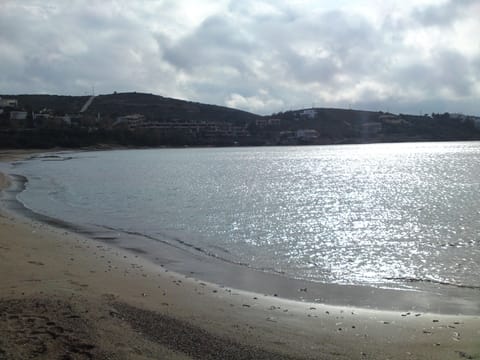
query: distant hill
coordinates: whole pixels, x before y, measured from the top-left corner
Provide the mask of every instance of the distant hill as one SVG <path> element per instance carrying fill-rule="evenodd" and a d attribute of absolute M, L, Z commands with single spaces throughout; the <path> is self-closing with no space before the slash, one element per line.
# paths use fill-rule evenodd
<path fill-rule="evenodd" d="M 264 144 L 263 139 L 258 139 L 250 135 L 247 128 L 256 122 L 261 116 L 244 111 L 225 107 L 175 99 L 151 94 L 134 93 L 118 93 L 96 96 L 85 111 L 79 114 L 91 96 L 25 95 L 0 95 L 1 98 L 18 100 L 18 109 L 7 109 L 0 114 L 0 147 L 37 148 L 47 148 L 56 146 L 69 147 L 94 146 L 98 144 L 133 146 L 186 146 L 190 145 L 203 146 L 258 145 Z M 135 115 L 140 120 L 135 124 L 123 120 L 125 115 Z M 24 114 L 10 115 L 19 111 Z M 15 116 L 24 116 L 20 120 Z"/>
<path fill-rule="evenodd" d="M 93 114 L 99 113 L 104 114 L 122 114 L 141 113 L 149 120 L 155 121 L 182 120 L 188 121 L 192 120 L 207 121 L 227 121 L 235 123 L 239 122 L 243 123 L 253 121 L 260 116 L 251 113 L 226 107 L 205 104 L 175 99 L 151 94 L 139 93 L 118 93 L 120 94 L 101 95 L 96 97 L 87 112 Z"/>
<path fill-rule="evenodd" d="M 184 120 L 227 121 L 234 123 L 244 123 L 253 121 L 261 116 L 248 112 L 220 106 L 204 104 L 176 99 L 150 94 L 133 92 L 103 95 L 96 96 L 85 113 L 95 115 L 100 114 L 113 117 L 122 115 L 138 113 L 143 114 L 148 120 L 155 121 Z M 39 111 L 45 107 L 56 111 L 70 114 L 79 112 L 90 96 L 69 96 L 47 95 L 0 95 L 0 97 L 15 99 L 24 107 L 29 110 Z"/>
<path fill-rule="evenodd" d="M 390 113 L 347 109 L 321 108 L 309 108 L 311 109 L 294 110 L 271 115 L 281 120 L 283 130 L 293 130 L 305 128 L 316 130 L 319 134 L 318 143 L 343 143 L 376 142 L 421 141 L 456 140 L 467 140 L 480 139 L 480 118 L 473 116 L 446 113 L 440 114 L 421 115 L 395 114 Z"/>
<path fill-rule="evenodd" d="M 86 96 L 32 95 L 0 95 L 4 99 L 17 99 L 19 109 L 10 109 L 0 112 L 0 147 L 45 147 L 62 146 L 67 147 L 90 146 L 98 144 L 145 146 L 210 146 L 328 144 L 417 141 L 462 140 L 480 140 L 480 117 L 457 114 L 429 114 L 421 115 L 395 114 L 379 111 L 327 108 L 313 108 L 287 111 L 265 116 L 226 107 L 182 100 L 144 93 L 131 92 L 95 96 L 92 102 L 82 114 L 78 114 L 91 97 Z M 44 116 L 37 114 L 44 109 L 49 109 Z M 22 109 L 28 112 L 19 114 Z M 23 120 L 16 118 L 23 115 Z"/>
<path fill-rule="evenodd" d="M 381 112 L 377 112 L 358 110 L 354 110 L 330 108 L 313 108 L 309 109 L 294 110 L 272 115 L 282 120 L 282 124 L 289 124 L 293 130 L 305 128 L 314 129 L 318 131 L 321 137 L 332 139 L 339 139 L 355 137 L 360 135 L 361 131 L 360 127 L 365 124 L 377 122 Z"/>

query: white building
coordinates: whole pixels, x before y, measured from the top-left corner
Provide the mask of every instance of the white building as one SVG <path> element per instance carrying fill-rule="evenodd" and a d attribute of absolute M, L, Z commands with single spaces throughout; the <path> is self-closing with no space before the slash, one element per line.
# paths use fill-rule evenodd
<path fill-rule="evenodd" d="M 480 117 L 470 117 L 470 119 L 473 123 L 475 128 L 479 130 L 480 130 Z"/>
<path fill-rule="evenodd" d="M 361 124 L 363 132 L 367 133 L 368 134 L 377 134 L 382 131 L 382 124 L 378 122 L 369 122 Z"/>
<path fill-rule="evenodd" d="M 317 139 L 319 134 L 318 133 L 316 130 L 312 129 L 301 129 L 296 131 L 296 135 L 297 139 L 304 141 L 312 141 Z"/>
<path fill-rule="evenodd" d="M 304 109 L 300 114 L 301 116 L 310 118 L 311 119 L 315 118 L 315 117 L 317 113 L 315 109 Z"/>
<path fill-rule="evenodd" d="M 268 121 L 268 125 L 273 126 L 279 126 L 281 123 L 281 119 L 277 118 L 269 118 Z"/>
<path fill-rule="evenodd" d="M 115 121 L 112 126 L 114 127 L 118 126 L 125 125 L 131 130 L 131 129 L 135 129 L 141 127 L 145 122 L 145 116 L 141 114 L 130 114 L 132 115 L 127 115 L 119 117 Z"/>
<path fill-rule="evenodd" d="M 467 116 L 463 114 L 459 113 L 450 113 L 449 115 L 450 119 L 454 119 L 462 121 L 462 122 L 466 120 L 467 118 Z"/>
<path fill-rule="evenodd" d="M 4 99 L 0 98 L 0 108 L 7 107 L 18 107 L 18 101 L 15 99 Z"/>
<path fill-rule="evenodd" d="M 383 123 L 394 125 L 399 125 L 403 123 L 403 121 L 399 116 L 391 114 L 383 114 L 378 117 L 378 120 Z"/>
<path fill-rule="evenodd" d="M 276 126 L 280 125 L 281 121 L 280 119 L 276 118 L 267 118 L 269 119 L 263 118 L 259 118 L 255 120 L 255 125 L 258 127 L 263 128 L 269 126 Z"/>
<path fill-rule="evenodd" d="M 10 120 L 26 120 L 27 118 L 28 113 L 25 111 L 11 111 L 10 114 Z"/>
<path fill-rule="evenodd" d="M 268 120 L 264 118 L 259 118 L 255 120 L 255 125 L 258 127 L 262 128 L 267 126 L 268 122 Z"/>
<path fill-rule="evenodd" d="M 63 123 L 67 125 L 71 125 L 71 119 L 69 115 L 65 115 L 63 116 L 57 116 L 55 117 L 58 121 Z"/>

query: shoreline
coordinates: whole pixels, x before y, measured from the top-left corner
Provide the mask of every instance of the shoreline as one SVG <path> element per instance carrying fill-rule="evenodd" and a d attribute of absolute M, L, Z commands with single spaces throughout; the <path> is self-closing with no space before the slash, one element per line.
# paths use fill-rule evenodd
<path fill-rule="evenodd" d="M 0 309 L 7 309 L 0 318 L 0 334 L 5 340 L 0 340 L 0 353 L 13 354 L 28 350 L 32 345 L 19 345 L 8 331 L 23 324 L 25 333 L 34 326 L 28 325 L 33 316 L 36 302 L 51 321 L 35 320 L 42 328 L 53 322 L 52 329 L 36 335 L 42 341 L 48 339 L 46 351 L 50 354 L 81 351 L 101 358 L 103 353 L 117 354 L 118 358 L 223 358 L 221 352 L 233 358 L 263 358 L 374 359 L 434 358 L 439 359 L 480 358 L 480 316 L 437 315 L 420 311 L 406 313 L 295 301 L 260 293 L 241 291 L 175 273 L 129 252 L 64 229 L 57 228 L 0 208 L 0 270 L 2 274 Z M 102 340 L 92 339 L 81 326 L 92 327 Z M 75 340 L 65 340 L 66 329 L 74 327 Z M 65 319 L 53 314 L 49 306 L 64 313 L 72 313 Z M 82 324 L 71 326 L 72 318 Z M 184 334 L 193 334 L 193 342 Z M 172 337 L 177 339 L 176 343 L 169 342 Z"/>

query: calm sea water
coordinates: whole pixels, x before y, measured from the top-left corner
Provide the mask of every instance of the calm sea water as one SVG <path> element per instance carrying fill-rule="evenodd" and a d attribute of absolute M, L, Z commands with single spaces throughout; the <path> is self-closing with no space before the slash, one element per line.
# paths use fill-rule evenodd
<path fill-rule="evenodd" d="M 405 287 L 413 287 L 422 282 L 479 287 L 480 280 L 480 142 L 463 143 L 422 143 L 337 146 L 137 150 L 60 154 L 61 158 L 40 158 L 18 165 L 15 171 L 28 177 L 27 189 L 17 197 L 29 208 L 37 212 L 76 223 L 103 225 L 123 231 L 132 231 L 185 246 L 186 251 L 201 252 L 266 271 L 281 272 L 290 277 L 328 283 Z"/>

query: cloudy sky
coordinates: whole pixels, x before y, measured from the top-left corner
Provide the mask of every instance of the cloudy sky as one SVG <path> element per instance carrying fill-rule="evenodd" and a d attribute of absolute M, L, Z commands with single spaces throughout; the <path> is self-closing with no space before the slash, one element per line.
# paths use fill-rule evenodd
<path fill-rule="evenodd" d="M 480 115 L 480 0 L 158 0 L 97 0 L 0 0 L 0 94 L 47 93 L 81 95 L 92 92 L 93 85 L 96 93 L 111 93 L 115 91 L 138 91 L 238 108 L 262 114 L 314 106 L 351 108 L 415 113 L 456 112 Z"/>

